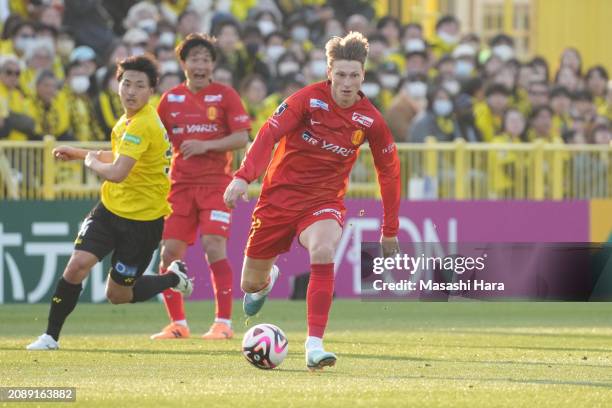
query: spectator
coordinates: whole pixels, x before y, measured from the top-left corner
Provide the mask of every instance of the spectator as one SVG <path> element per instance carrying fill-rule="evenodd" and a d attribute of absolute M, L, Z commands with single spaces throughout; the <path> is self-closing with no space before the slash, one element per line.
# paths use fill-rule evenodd
<path fill-rule="evenodd" d="M 546 105 L 538 106 L 533 109 L 529 122 L 530 126 L 527 136 L 528 141 L 532 142 L 541 139 L 548 143 L 563 143 L 563 140 L 560 135 L 554 135 L 552 132 L 552 120 L 553 112 L 551 108 Z"/>
<path fill-rule="evenodd" d="M 560 68 L 555 75 L 555 84 L 565 87 L 568 91 L 573 92 L 577 91 L 581 86 L 581 79 L 570 66 L 565 66 Z"/>
<path fill-rule="evenodd" d="M 0 57 L 0 139 L 21 140 L 35 139 L 34 127 L 35 125 L 31 111 L 31 106 L 19 88 L 19 79 L 22 67 L 21 61 L 14 55 L 5 55 Z"/>
<path fill-rule="evenodd" d="M 550 95 L 550 106 L 553 112 L 552 125 L 552 132 L 556 135 L 562 135 L 569 131 L 572 127 L 572 123 L 570 111 L 571 105 L 571 94 L 569 90 L 562 86 L 557 86 L 552 89 Z"/>
<path fill-rule="evenodd" d="M 592 94 L 595 106 L 599 114 L 605 115 L 607 108 L 606 94 L 608 81 L 609 79 L 607 70 L 601 65 L 597 65 L 588 70 L 585 76 L 585 81 L 586 89 Z"/>
<path fill-rule="evenodd" d="M 82 64 L 75 60 L 66 68 L 66 79 L 63 90 L 61 92 L 65 94 L 65 99 L 67 102 L 67 108 L 69 113 L 70 131 L 74 139 L 80 141 L 101 141 L 107 138 L 95 118 L 94 106 L 91 99 L 88 94 L 91 83 L 86 65 Z"/>
<path fill-rule="evenodd" d="M 483 141 L 487 142 L 491 142 L 495 136 L 501 133 L 502 129 L 502 121 L 504 113 L 509 105 L 510 91 L 504 85 L 498 84 L 492 84 L 487 88 L 485 93 L 486 97 L 486 102 L 478 102 L 474 104 L 474 115 L 476 125 L 482 137 Z"/>
<path fill-rule="evenodd" d="M 426 108 L 427 83 L 425 75 L 416 75 L 404 80 L 399 84 L 399 91 L 392 100 L 384 115 L 386 121 L 397 143 L 409 142 L 408 137 L 408 131 L 415 117 Z"/>
<path fill-rule="evenodd" d="M 514 58 L 515 54 L 514 45 L 514 40 L 509 36 L 505 34 L 501 33 L 496 35 L 490 40 L 489 45 L 490 46 L 492 55 L 497 57 L 504 63 Z"/>
<path fill-rule="evenodd" d="M 35 83 L 35 93 L 31 101 L 33 116 L 36 124 L 35 131 L 39 138 L 45 135 L 53 135 L 59 140 L 74 140 L 70 131 L 70 116 L 67 108 L 68 104 L 64 93 L 59 92 L 59 82 L 52 71 L 48 70 L 44 70 L 38 73 Z"/>
<path fill-rule="evenodd" d="M 443 55 L 452 53 L 459 40 L 460 27 L 459 22 L 453 15 L 445 15 L 438 20 L 436 24 L 436 34 L 432 40 L 432 52 L 437 59 Z"/>
<path fill-rule="evenodd" d="M 427 110 L 424 115 L 416 119 L 410 129 L 408 138 L 411 142 L 422 143 L 428 136 L 432 136 L 439 142 L 449 142 L 461 137 L 460 128 L 453 114 L 454 106 L 451 95 L 448 91 L 441 87 L 436 87 L 429 93 Z"/>
<path fill-rule="evenodd" d="M 560 59 L 560 63 L 559 70 L 566 67 L 570 69 L 578 78 L 582 76 L 582 59 L 580 54 L 578 50 L 572 47 L 568 47 L 563 50 Z"/>
<path fill-rule="evenodd" d="M 95 115 L 99 126 L 106 140 L 110 139 L 111 130 L 124 111 L 118 94 L 118 82 L 115 76 L 116 68 L 116 64 L 112 63 L 106 67 L 104 76 L 101 82 L 101 90 L 97 97 L 95 104 Z"/>

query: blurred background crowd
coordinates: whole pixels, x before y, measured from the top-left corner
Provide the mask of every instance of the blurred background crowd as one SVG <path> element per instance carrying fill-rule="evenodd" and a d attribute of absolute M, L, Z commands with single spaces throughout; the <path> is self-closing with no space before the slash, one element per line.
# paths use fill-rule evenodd
<path fill-rule="evenodd" d="M 286 0 L 164 0 L 160 1 L 62 0 L 0 0 L 1 41 L 0 46 L 0 140 L 38 140 L 48 133 L 62 140 L 107 141 L 112 127 L 123 112 L 118 98 L 114 64 L 119 59 L 148 52 L 157 56 L 160 78 L 154 105 L 163 92 L 185 80 L 173 49 L 190 32 L 203 32 L 215 35 L 219 52 L 213 79 L 235 87 L 239 92 L 254 124 L 251 137 L 284 98 L 308 83 L 326 78 L 325 43 L 330 37 L 357 30 L 367 35 L 371 47 L 362 91 L 383 113 L 396 141 L 418 143 L 430 136 L 441 142 L 463 138 L 469 142 L 520 143 L 540 139 L 547 143 L 611 144 L 612 86 L 605 65 L 584 66 L 580 49 L 566 47 L 554 61 L 537 55 L 522 59 L 514 37 L 501 32 L 483 39 L 478 33 L 465 30 L 454 15 L 439 15 L 429 36 L 418 21 L 403 23 L 392 15 L 379 15 L 372 0 L 315 0 L 298 1 Z"/>

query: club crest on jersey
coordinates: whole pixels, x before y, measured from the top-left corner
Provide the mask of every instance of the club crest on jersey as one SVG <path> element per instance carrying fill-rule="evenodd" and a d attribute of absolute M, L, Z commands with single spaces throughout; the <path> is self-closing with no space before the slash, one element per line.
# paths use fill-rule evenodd
<path fill-rule="evenodd" d="M 364 126 L 369 128 L 371 127 L 373 123 L 373 119 L 367 116 L 363 115 L 359 113 L 353 112 L 352 116 L 352 120 L 357 122 Z"/>
<path fill-rule="evenodd" d="M 167 98 L 168 102 L 181 103 L 183 103 L 185 100 L 185 95 L 181 95 L 169 93 Z"/>
<path fill-rule="evenodd" d="M 365 134 L 363 130 L 362 129 L 358 129 L 358 130 L 353 131 L 351 137 L 351 142 L 356 146 L 360 145 L 363 142 Z"/>
<path fill-rule="evenodd" d="M 310 107 L 313 108 L 320 108 L 324 110 L 329 111 L 329 107 L 328 104 L 318 99 L 312 98 L 310 100 Z"/>
<path fill-rule="evenodd" d="M 277 117 L 281 116 L 288 107 L 288 103 L 284 102 L 280 104 L 272 116 Z"/>
<path fill-rule="evenodd" d="M 224 97 L 220 94 L 215 94 L 217 95 L 205 95 L 204 98 L 204 102 L 218 102 L 222 101 L 222 97 Z"/>
<path fill-rule="evenodd" d="M 305 131 L 302 136 L 302 139 L 312 146 L 316 146 L 319 144 L 319 140 L 313 136 L 312 135 L 310 132 L 306 131 Z"/>
<path fill-rule="evenodd" d="M 207 108 L 207 115 L 208 119 L 212 121 L 216 119 L 217 115 L 217 109 L 213 106 Z"/>

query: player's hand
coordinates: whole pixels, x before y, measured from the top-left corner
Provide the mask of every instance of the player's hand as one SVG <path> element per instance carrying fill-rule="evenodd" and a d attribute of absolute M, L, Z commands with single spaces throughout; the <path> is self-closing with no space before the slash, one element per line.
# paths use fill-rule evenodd
<path fill-rule="evenodd" d="M 96 162 L 100 162 L 101 160 L 101 156 L 102 152 L 100 151 L 89 151 L 86 155 L 84 161 L 85 166 L 91 168 L 92 168 L 92 165 Z"/>
<path fill-rule="evenodd" d="M 240 178 L 234 178 L 231 182 L 226 189 L 223 197 L 225 203 L 227 207 L 231 209 L 235 208 L 237 200 L 240 198 L 245 201 L 249 200 L 248 199 L 247 190 L 248 192 L 248 183 L 244 180 Z"/>
<path fill-rule="evenodd" d="M 206 141 L 194 140 L 187 140 L 182 142 L 179 149 L 184 158 L 184 159 L 188 159 L 192 156 L 206 153 L 208 150 L 208 145 Z"/>
<path fill-rule="evenodd" d="M 53 149 L 52 153 L 55 158 L 62 161 L 67 161 L 79 159 L 77 155 L 77 150 L 71 146 L 62 145 Z"/>
<path fill-rule="evenodd" d="M 384 257 L 395 257 L 400 251 L 397 236 L 389 237 L 381 236 L 381 240 L 380 240 Z"/>

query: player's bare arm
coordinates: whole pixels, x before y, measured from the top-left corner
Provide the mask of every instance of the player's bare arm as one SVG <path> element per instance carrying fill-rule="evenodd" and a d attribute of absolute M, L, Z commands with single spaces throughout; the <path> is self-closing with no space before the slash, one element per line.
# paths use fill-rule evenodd
<path fill-rule="evenodd" d="M 92 150 L 86 149 L 78 148 L 71 146 L 65 145 L 61 145 L 53 149 L 53 154 L 55 158 L 62 161 L 85 160 L 86 155 Z M 111 151 L 98 151 L 98 155 L 99 159 L 103 162 L 108 163 L 113 161 L 113 155 Z"/>
<path fill-rule="evenodd" d="M 136 160 L 128 156 L 123 155 L 119 155 L 116 160 L 110 163 L 104 161 L 108 152 L 96 151 L 89 151 L 85 157 L 85 165 L 94 171 L 106 180 L 116 183 L 119 183 L 125 179 L 129 174 L 136 162 Z"/>
<path fill-rule="evenodd" d="M 181 143 L 180 150 L 184 158 L 187 159 L 192 156 L 197 155 L 204 154 L 210 151 L 228 151 L 238 149 L 245 147 L 248 141 L 248 134 L 246 130 L 238 131 L 220 139 L 208 140 L 187 140 Z"/>

